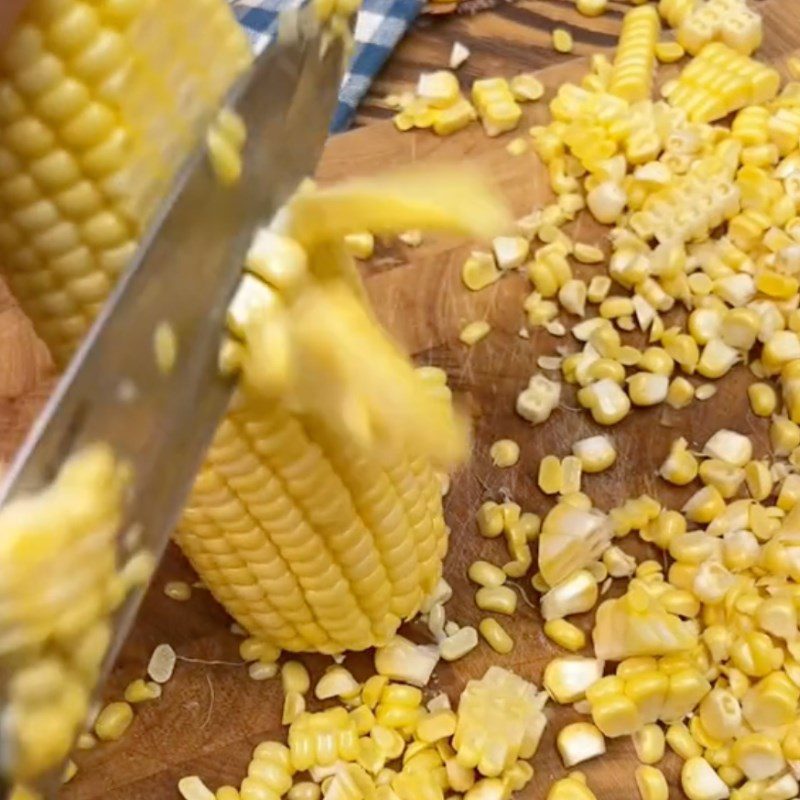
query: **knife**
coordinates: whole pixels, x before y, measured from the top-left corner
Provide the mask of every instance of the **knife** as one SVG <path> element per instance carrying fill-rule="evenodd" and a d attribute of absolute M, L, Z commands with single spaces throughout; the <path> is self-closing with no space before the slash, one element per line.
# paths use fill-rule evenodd
<path fill-rule="evenodd" d="M 241 275 L 245 255 L 257 227 L 267 223 L 304 178 L 312 174 L 321 152 L 336 102 L 344 64 L 343 43 L 321 27 L 310 5 L 281 15 L 277 37 L 257 58 L 249 71 L 234 85 L 224 103 L 242 117 L 247 129 L 241 181 L 226 189 L 217 180 L 202 145 L 189 159 L 145 234 L 134 261 L 115 289 L 11 465 L 0 488 L 0 506 L 51 483 L 66 458 L 89 443 L 104 442 L 132 469 L 125 516 L 117 536 L 121 557 L 127 556 L 125 531 L 137 526 L 139 546 L 160 558 L 182 510 L 203 457 L 229 401 L 234 383 L 219 374 L 218 359 L 227 306 Z M 133 592 L 115 617 L 113 639 L 104 662 L 103 678 L 111 667 L 133 621 L 144 590 Z M 154 350 L 154 330 L 167 323 L 178 341 L 174 367 L 166 374 L 159 369 Z M 58 775 L 47 775 L 35 788 L 50 796 L 58 785 Z M 0 799 L 11 791 L 0 773 Z M 0 717 L 4 689 L 0 675 Z"/>

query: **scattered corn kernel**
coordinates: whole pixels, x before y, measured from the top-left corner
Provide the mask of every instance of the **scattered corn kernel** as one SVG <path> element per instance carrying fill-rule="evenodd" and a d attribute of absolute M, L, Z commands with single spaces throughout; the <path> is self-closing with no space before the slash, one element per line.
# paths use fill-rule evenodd
<path fill-rule="evenodd" d="M 498 621 L 491 618 L 483 618 L 479 624 L 478 629 L 480 633 L 493 650 L 502 655 L 510 653 L 514 646 L 514 641 Z"/>
<path fill-rule="evenodd" d="M 553 29 L 552 38 L 553 47 L 557 52 L 565 54 L 571 53 L 574 47 L 573 38 L 571 34 L 568 30 L 560 28 Z"/>
<path fill-rule="evenodd" d="M 520 449 L 518 444 L 514 440 L 508 439 L 502 439 L 494 442 L 490 448 L 490 456 L 494 465 L 500 468 L 508 468 L 517 464 L 520 456 Z"/>
<path fill-rule="evenodd" d="M 466 325 L 461 331 L 459 335 L 459 340 L 468 346 L 472 346 L 476 344 L 488 335 L 491 330 L 490 324 L 484 320 L 476 320 Z"/>

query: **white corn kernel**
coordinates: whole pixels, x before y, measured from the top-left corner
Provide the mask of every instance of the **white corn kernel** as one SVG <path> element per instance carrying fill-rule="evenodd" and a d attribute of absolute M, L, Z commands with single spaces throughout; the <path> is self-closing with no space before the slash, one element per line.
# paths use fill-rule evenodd
<path fill-rule="evenodd" d="M 528 255 L 530 246 L 527 240 L 521 236 L 504 236 L 493 239 L 492 244 L 493 251 L 496 262 L 499 269 L 504 271 L 516 268 L 522 265 L 525 261 Z"/>
<path fill-rule="evenodd" d="M 527 387 L 517 396 L 516 405 L 516 410 L 519 415 L 533 424 L 539 424 L 545 422 L 559 403 L 561 395 L 561 384 L 550 380 L 543 375 L 537 374 L 530 379 Z"/>

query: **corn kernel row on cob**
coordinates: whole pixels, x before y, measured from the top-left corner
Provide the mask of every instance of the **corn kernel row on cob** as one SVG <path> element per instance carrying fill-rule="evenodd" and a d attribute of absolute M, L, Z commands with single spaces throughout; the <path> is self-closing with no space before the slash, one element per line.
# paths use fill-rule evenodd
<path fill-rule="evenodd" d="M 712 122 L 748 105 L 765 103 L 775 97 L 780 86 L 780 76 L 776 70 L 737 52 L 720 41 L 706 45 L 682 72 L 676 84 L 667 94 L 668 102 L 685 111 L 690 120 L 698 122 Z"/>
<path fill-rule="evenodd" d="M 760 46 L 763 38 L 763 26 L 761 16 L 749 8 L 744 0 L 707 0 L 686 15 L 675 25 L 677 41 L 691 54 L 697 54 L 703 46 L 712 41 L 720 41 L 743 55 L 750 55 Z"/>
<path fill-rule="evenodd" d="M 32 0 L 6 43 L 0 61 L 0 259 L 11 287 L 60 365 L 64 366 L 135 250 L 137 239 L 184 159 L 201 136 L 199 126 L 215 110 L 228 87 L 250 61 L 249 45 L 226 4 L 217 0 L 161 0 L 85 2 L 81 0 Z"/>
<path fill-rule="evenodd" d="M 177 540 L 219 600 L 251 632 L 290 650 L 316 650 L 327 652 L 364 648 L 390 638 L 401 620 L 413 615 L 438 580 L 447 540 L 435 476 L 423 460 L 414 466 L 402 456 L 385 464 L 319 426 L 309 427 L 279 407 L 268 412 L 257 404 L 232 411 L 221 426 L 198 479 Z"/>

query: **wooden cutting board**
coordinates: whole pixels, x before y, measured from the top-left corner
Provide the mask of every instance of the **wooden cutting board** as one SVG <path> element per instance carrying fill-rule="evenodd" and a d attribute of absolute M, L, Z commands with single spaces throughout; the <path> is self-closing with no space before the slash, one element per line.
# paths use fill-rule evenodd
<path fill-rule="evenodd" d="M 437 364 L 447 370 L 451 384 L 474 420 L 474 447 L 471 461 L 454 477 L 445 507 L 453 538 L 445 572 L 456 593 L 447 607 L 449 617 L 463 624 L 478 624 L 472 587 L 465 578 L 466 566 L 478 556 L 501 563 L 506 560 L 503 545 L 478 537 L 472 517 L 483 499 L 513 498 L 527 510 L 544 513 L 551 505 L 534 484 L 539 458 L 548 453 L 568 455 L 572 441 L 601 431 L 578 406 L 570 389 L 547 424 L 533 428 L 514 413 L 514 398 L 537 370 L 537 357 L 574 342 L 536 329 L 527 340 L 517 335 L 524 321 L 521 301 L 529 289 L 525 278 L 515 274 L 478 293 L 468 292 L 460 282 L 460 266 L 473 244 L 430 237 L 419 248 L 384 243 L 364 270 L 368 291 L 384 324 L 421 364 Z M 171 548 L 147 597 L 137 624 L 106 687 L 106 699 L 118 699 L 128 682 L 143 675 L 151 650 L 162 641 L 171 643 L 181 658 L 161 700 L 138 708 L 135 721 L 123 740 L 75 756 L 81 771 L 61 793 L 65 800 L 171 800 L 178 797 L 175 783 L 185 774 L 200 774 L 211 787 L 242 780 L 252 747 L 264 739 L 282 738 L 279 716 L 281 693 L 278 682 L 257 683 L 249 679 L 237 653 L 239 639 L 229 631 L 230 620 L 205 590 L 197 589 L 186 604 L 167 599 L 162 592 L 166 580 L 195 580 L 192 572 L 176 548 Z M 331 140 L 319 169 L 320 180 L 330 181 L 410 163 L 477 162 L 504 193 L 518 216 L 550 200 L 546 177 L 533 154 L 511 157 L 504 148 L 514 134 L 488 140 L 477 125 L 444 140 L 424 131 L 398 134 L 390 123 L 378 123 Z M 646 490 L 675 506 L 688 492 L 668 491 L 655 472 L 676 435 L 700 445 L 716 428 L 729 427 L 755 436 L 764 445 L 764 424 L 750 414 L 744 392 L 749 376 L 741 369 L 720 382 L 716 396 L 681 413 L 656 409 L 637 412 L 611 431 L 620 455 L 615 468 L 584 480 L 584 489 L 602 509 Z M 542 23 L 563 22 L 575 32 L 579 51 L 592 52 L 598 35 L 607 38 L 616 31 L 624 4 L 616 3 L 612 14 L 590 21 L 575 15 L 570 2 L 526 0 L 471 19 L 453 20 L 450 33 L 426 51 L 425 63 L 444 67 L 451 38 L 468 42 L 476 54 L 464 70 L 469 76 L 510 75 L 541 62 L 530 58 L 530 46 L 542 46 Z M 52 368 L 45 350 L 5 289 L 0 292 L 0 459 L 10 457 L 52 385 Z M 539 684 L 544 665 L 559 651 L 543 636 L 535 597 L 527 580 L 518 580 L 522 601 L 513 620 L 503 621 L 518 643 L 511 654 L 501 658 L 483 646 L 463 660 L 438 668 L 435 687 L 449 691 L 454 701 L 466 681 L 496 662 Z M 615 740 L 604 758 L 581 766 L 599 800 L 635 797 L 633 750 L 627 741 Z M 800 25 L 793 0 L 768 0 L 759 4 L 767 19 L 766 54 L 778 65 L 800 41 Z M 549 726 L 535 759 L 536 778 L 519 798 L 544 798 L 552 780 L 565 774 L 553 744 L 556 731 L 577 716 L 570 708 L 548 707 Z M 489 444 L 505 436 L 519 441 L 523 454 L 517 467 L 504 471 L 491 467 Z M 584 73 L 585 61 L 566 57 L 563 63 L 541 72 L 549 90 Z M 488 319 L 493 332 L 472 349 L 458 342 L 458 330 L 474 319 Z M 603 244 L 605 230 L 583 217 L 568 229 L 576 240 Z M 365 655 L 348 658 L 348 665 L 360 676 L 368 675 L 372 661 Z M 546 121 L 545 104 L 526 107 L 527 125 Z M 676 760 L 668 757 L 663 763 L 678 798 Z M 308 659 L 317 675 L 329 661 Z M 622 546 L 643 555 L 633 542 L 624 540 Z"/>

